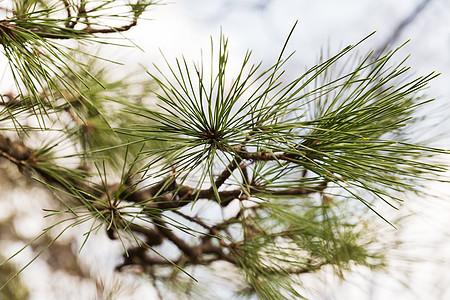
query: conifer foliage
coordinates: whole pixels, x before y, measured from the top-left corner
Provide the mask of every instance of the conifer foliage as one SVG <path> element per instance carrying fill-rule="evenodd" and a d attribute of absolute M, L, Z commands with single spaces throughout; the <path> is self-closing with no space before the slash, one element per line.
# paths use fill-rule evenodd
<path fill-rule="evenodd" d="M 117 272 L 136 268 L 148 275 L 159 290 L 192 289 L 188 283 L 197 281 L 191 271 L 200 268 L 211 273 L 219 265 L 231 269 L 243 282 L 233 286 L 242 297 L 256 295 L 262 299 L 294 299 L 302 297 L 302 275 L 332 270 L 339 276 L 359 265 L 375 269 L 386 266 L 383 251 L 372 246 L 378 243 L 375 228 L 360 219 L 366 210 L 383 218 L 373 204 L 382 202 L 396 208 L 410 195 L 423 192 L 426 180 L 434 180 L 446 167 L 436 163 L 434 156 L 447 152 L 416 141 L 406 125 L 414 124 L 421 109 L 429 101 L 421 91 L 437 74 L 412 77 L 404 60 L 397 60 L 396 50 L 378 54 L 359 55 L 355 49 L 368 38 L 327 57 L 323 55 L 318 63 L 290 80 L 285 73 L 291 55 L 283 48 L 271 67 L 252 62 L 250 50 L 240 61 L 228 50 L 228 39 L 223 34 L 211 40 L 210 55 L 193 64 L 184 58 L 163 57 L 164 65 L 156 64 L 136 82 L 110 77 L 108 71 L 109 62 L 83 50 L 90 45 L 112 43 L 109 37 L 123 35 L 137 25 L 144 12 L 156 3 L 144 0 L 124 1 L 29 0 L 13 2 L 11 7 L 4 6 L 6 17 L 0 21 L 1 54 L 7 58 L 15 89 L 3 92 L 0 106 L 0 158 L 17 167 L 22 174 L 38 182 L 61 203 L 48 211 L 48 218 L 55 218 L 55 225 L 66 224 L 62 231 L 82 223 L 92 224 L 86 238 L 95 239 L 94 232 L 105 231 L 109 238 L 123 244 L 123 260 L 117 263 Z M 39 137 L 42 146 L 26 144 L 32 137 Z M 385 226 L 396 226 L 385 219 Z"/>

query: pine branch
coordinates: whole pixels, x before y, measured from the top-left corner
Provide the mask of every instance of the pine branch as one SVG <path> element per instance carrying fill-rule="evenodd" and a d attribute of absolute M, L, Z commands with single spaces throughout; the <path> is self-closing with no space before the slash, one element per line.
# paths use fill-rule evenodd
<path fill-rule="evenodd" d="M 445 170 L 443 166 L 421 159 L 446 151 L 407 141 L 400 134 L 417 107 L 425 103 L 416 95 L 436 75 L 432 73 L 406 82 L 401 81 L 409 69 L 400 64 L 389 67 L 394 51 L 381 56 L 366 55 L 354 64 L 338 65 L 358 44 L 349 47 L 320 62 L 290 82 L 283 82 L 286 44 L 273 66 L 260 71 L 261 64 L 250 65 L 250 51 L 244 57 L 239 72 L 228 75 L 228 40 L 221 34 L 218 51 L 212 49 L 210 74 L 205 75 L 203 62 L 190 66 L 183 57 L 171 65 L 165 57 L 169 73 L 156 69 L 159 74 L 149 74 L 158 87 L 151 90 L 159 100 L 157 109 L 146 108 L 143 101 L 130 101 L 126 91 L 127 85 L 120 81 L 105 94 L 96 90 L 99 78 L 61 49 L 56 39 L 86 39 L 102 34 L 127 31 L 135 26 L 144 11 L 152 2 L 138 1 L 128 7 L 130 15 L 119 16 L 130 22 L 120 26 L 101 25 L 102 4 L 88 8 L 84 0 L 77 5 L 61 0 L 58 5 L 41 10 L 24 2 L 18 2 L 13 17 L 0 21 L 0 39 L 19 87 L 24 87 L 17 96 L 9 92 L 2 97 L 6 120 L 13 120 L 16 115 L 33 111 L 41 119 L 62 111 L 69 115 L 60 134 L 74 141 L 76 154 L 68 156 L 80 159 L 80 168 L 70 168 L 56 161 L 58 142 L 35 150 L 0 134 L 0 156 L 15 164 L 21 172 L 27 169 L 37 175 L 37 180 L 53 191 L 56 197 L 69 196 L 74 200 L 62 213 L 88 216 L 103 225 L 110 239 L 120 240 L 124 248 L 124 261 L 117 268 L 136 265 L 148 270 L 156 279 L 159 268 L 183 268 L 187 266 L 208 266 L 217 261 L 227 262 L 241 270 L 256 292 L 262 297 L 275 298 L 285 294 L 297 298 L 295 275 L 315 272 L 330 264 L 340 273 L 356 264 L 372 267 L 382 265 L 382 257 L 374 255 L 365 242 L 371 231 L 361 225 L 355 211 L 354 198 L 373 210 L 372 199 L 401 201 L 398 193 L 419 192 L 421 180 Z M 235 199 L 239 207 L 226 217 L 183 213 L 200 200 L 214 209 L 235 209 L 229 204 Z M 156 250 L 168 241 L 178 249 L 177 258 L 170 260 Z M 191 234 L 191 240 L 179 236 L 177 232 Z M 67 17 L 52 18 L 57 11 Z M 105 103 L 114 97 L 110 110 Z M 125 90 L 122 95 L 114 93 L 115 89 Z M 99 84 L 102 89 L 112 86 Z"/>
<path fill-rule="evenodd" d="M 103 4 L 96 8 L 86 9 L 86 4 L 83 0 L 78 7 L 71 5 L 68 1 L 62 0 L 67 17 L 63 19 L 51 18 L 48 16 L 59 11 L 58 7 L 50 8 L 42 11 L 38 10 L 23 14 L 15 13 L 13 17 L 0 21 L 0 31 L 11 36 L 17 36 L 14 32 L 26 31 L 35 35 L 41 38 L 52 39 L 73 39 L 90 37 L 96 34 L 107 34 L 127 31 L 137 25 L 138 20 L 147 7 L 155 4 L 151 1 L 137 1 L 129 4 L 130 12 L 133 16 L 131 21 L 127 24 L 120 26 L 104 26 L 105 28 L 95 28 L 97 24 L 90 20 L 98 17 L 94 15 L 103 9 L 107 9 L 107 7 L 102 8 Z M 86 19 L 83 23 L 84 28 L 74 29 L 80 23 L 81 19 Z M 72 17 L 72 9 L 77 11 L 76 17 Z"/>
<path fill-rule="evenodd" d="M 16 165 L 20 170 L 24 170 L 22 169 L 27 166 L 29 160 L 32 156 L 35 150 L 27 147 L 20 141 L 12 141 L 7 137 L 0 135 L 0 155 L 7 159 Z"/>

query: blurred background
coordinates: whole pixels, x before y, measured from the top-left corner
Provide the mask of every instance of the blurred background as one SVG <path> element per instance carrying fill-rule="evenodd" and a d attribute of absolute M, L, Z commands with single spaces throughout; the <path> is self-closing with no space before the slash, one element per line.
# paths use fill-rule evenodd
<path fill-rule="evenodd" d="M 139 72 L 162 60 L 161 52 L 170 60 L 183 55 L 189 60 L 199 61 L 202 50 L 209 52 L 210 38 L 217 39 L 221 31 L 229 37 L 230 61 L 238 63 L 247 49 L 252 50 L 253 61 L 268 66 L 275 62 L 294 23 L 299 21 L 288 45 L 287 52 L 296 52 L 287 66 L 287 79 L 294 78 L 316 63 L 321 51 L 333 53 L 350 44 L 354 44 L 376 30 L 375 35 L 361 45 L 360 50 L 362 54 L 372 50 L 379 51 L 387 47 L 394 48 L 410 40 L 400 51 L 399 59 L 411 54 L 406 64 L 411 66 L 415 74 L 424 75 L 434 71 L 442 74 L 432 82 L 427 91 L 427 95 L 438 100 L 428 106 L 432 129 L 422 134 L 429 135 L 433 145 L 449 149 L 450 108 L 450 2 L 446 0 L 377 0 L 308 1 L 304 0 L 181 0 L 161 3 L 153 7 L 138 26 L 124 35 L 141 49 L 108 48 L 97 50 L 109 58 L 123 62 L 127 73 Z M 399 221 L 397 231 L 380 221 L 380 226 L 386 226 L 386 236 L 401 240 L 402 244 L 395 249 L 390 249 L 388 255 L 391 266 L 386 273 L 373 273 L 363 270 L 347 276 L 347 281 L 342 282 L 333 277 L 324 276 L 321 280 L 306 277 L 304 282 L 309 288 L 307 294 L 310 299 L 450 299 L 450 185 L 445 183 L 435 183 L 428 187 L 433 197 L 411 199 L 400 211 L 386 211 L 384 215 L 392 220 L 400 215 L 405 219 Z M 61 239 L 24 271 L 15 288 L 17 296 L 23 285 L 23 293 L 31 299 L 151 299 L 158 299 L 149 278 L 114 273 L 114 268 L 121 257 L 122 249 L 120 243 L 111 242 L 102 231 L 88 241 L 82 251 L 77 254 L 84 237 L 79 235 L 88 227 L 65 232 Z M 2 257 L 8 257 L 41 232 L 45 225 L 43 208 L 48 204 L 48 193 L 37 185 L 23 180 L 17 168 L 2 160 L 0 164 L 0 173 L 2 194 L 0 223 Z M 13 262 L 22 267 L 34 257 L 32 250 L 26 250 Z M 224 286 L 224 299 L 233 299 Z M 33 190 L 24 193 L 22 189 L 25 185 Z M 34 250 L 43 248 L 44 244 L 35 246 Z M 2 270 L 4 279 L 8 274 Z"/>

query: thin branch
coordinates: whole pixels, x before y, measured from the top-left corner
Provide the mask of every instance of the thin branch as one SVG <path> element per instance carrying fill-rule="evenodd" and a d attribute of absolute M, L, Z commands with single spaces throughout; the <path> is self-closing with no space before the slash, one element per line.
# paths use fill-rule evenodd
<path fill-rule="evenodd" d="M 239 157 L 244 160 L 259 161 L 278 161 L 282 160 L 284 161 L 295 162 L 297 156 L 293 154 L 285 152 L 283 153 L 276 154 L 270 153 L 266 151 L 262 151 L 257 153 L 252 153 L 247 151 L 245 148 L 241 147 L 235 147 L 233 149 L 236 151 L 236 155 Z"/>
<path fill-rule="evenodd" d="M 431 3 L 432 0 L 423 0 L 405 19 L 401 21 L 397 27 L 381 46 L 376 50 L 375 49 L 373 57 L 376 58 L 384 51 L 396 41 L 407 26 L 414 22 L 415 20 L 420 14 L 427 6 L 427 5 Z"/>
<path fill-rule="evenodd" d="M 198 248 L 194 246 L 191 246 L 188 244 L 181 238 L 175 235 L 172 230 L 168 229 L 166 223 L 161 219 L 163 218 L 153 218 L 154 223 L 157 225 L 156 227 L 158 231 L 174 244 L 185 254 L 194 262 L 198 260 L 199 259 L 199 255 L 200 253 Z"/>
<path fill-rule="evenodd" d="M 159 231 L 155 229 L 152 229 L 134 224 L 133 223 L 128 225 L 128 227 L 131 231 L 135 232 L 140 233 L 146 236 L 147 240 L 147 242 L 146 240 L 147 245 L 152 246 L 160 245 L 163 241 L 163 237 Z"/>
<path fill-rule="evenodd" d="M 279 190 L 262 189 L 258 192 L 264 193 L 268 193 L 266 194 L 277 196 L 292 196 L 309 195 L 309 194 L 322 192 L 325 190 L 327 186 L 327 182 L 323 182 L 318 185 L 313 187 L 307 188 L 293 188 L 289 189 Z"/>
<path fill-rule="evenodd" d="M 239 157 L 235 157 L 231 162 L 226 168 L 217 178 L 215 181 L 215 186 L 218 190 L 224 182 L 230 177 L 233 172 L 240 164 L 242 160 L 243 159 Z M 215 192 L 214 191 L 212 186 L 210 189 L 211 193 Z"/>
<path fill-rule="evenodd" d="M 317 264 L 312 264 L 305 268 L 284 268 L 281 270 L 276 270 L 271 268 L 267 268 L 263 269 L 265 274 L 273 274 L 284 275 L 288 274 L 293 275 L 299 275 L 313 272 L 318 270 L 322 268 L 328 264 L 326 262 L 322 262 Z"/>
<path fill-rule="evenodd" d="M 15 19 L 11 18 L 10 19 L 0 20 L 0 34 L 3 33 L 14 37 L 15 35 L 14 31 L 18 31 L 23 30 L 28 31 L 42 38 L 55 39 L 74 39 L 91 35 L 100 34 L 107 34 L 127 31 L 136 26 L 142 11 L 136 12 L 135 10 L 132 20 L 128 24 L 120 26 L 110 26 L 107 28 L 95 28 L 88 21 L 89 17 L 87 12 L 85 9 L 84 4 L 80 5 L 76 19 L 72 21 L 72 16 L 70 8 L 70 4 L 66 0 L 62 0 L 67 14 L 67 19 L 59 19 L 60 23 L 64 22 L 64 26 L 59 26 L 55 25 L 53 30 L 42 29 L 38 24 L 35 25 L 28 21 L 26 28 L 21 27 L 15 23 Z M 74 29 L 75 25 L 80 21 L 81 17 L 85 17 L 87 25 L 81 29 Z"/>
<path fill-rule="evenodd" d="M 12 141 L 8 138 L 0 134 L 0 155 L 9 160 L 15 164 L 21 169 L 27 165 L 27 160 L 31 157 L 35 150 L 27 147 L 20 141 Z"/>
<path fill-rule="evenodd" d="M 67 19 L 66 24 L 65 22 L 66 27 L 70 28 L 74 28 L 72 27 L 71 26 L 70 20 L 72 16 L 71 15 L 70 5 L 67 0 L 62 0 L 63 3 L 65 7 L 67 15 Z"/>
<path fill-rule="evenodd" d="M 184 256 L 174 260 L 166 260 L 162 258 L 149 257 L 146 253 L 146 249 L 137 247 L 128 250 L 128 256 L 124 255 L 124 262 L 116 267 L 117 270 L 121 270 L 128 266 L 138 265 L 143 266 L 170 266 L 183 264 L 184 265 L 208 265 L 215 261 L 221 260 L 215 257 L 204 259 L 194 262 L 190 260 L 186 260 Z"/>

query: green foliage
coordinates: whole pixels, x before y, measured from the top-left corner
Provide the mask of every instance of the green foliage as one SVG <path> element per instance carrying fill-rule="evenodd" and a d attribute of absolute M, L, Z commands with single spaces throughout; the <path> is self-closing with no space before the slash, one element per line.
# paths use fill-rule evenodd
<path fill-rule="evenodd" d="M 29 291 L 22 281 L 18 280 L 12 282 L 7 286 L 3 289 L 0 292 L 1 299 L 9 300 L 13 300 L 28 299 L 29 295 Z M 16 271 L 12 264 L 7 264 L 2 266 L 0 270 L 1 278 L 2 282 L 9 280 L 13 276 Z"/>
<path fill-rule="evenodd" d="M 132 2 L 118 1 L 14 1 L 13 17 L 0 21 L 0 42 L 3 47 L 2 52 L 8 60 L 13 77 L 18 91 L 23 96 L 30 107 L 28 112 L 33 112 L 41 122 L 41 126 L 45 127 L 44 117 L 48 115 L 48 109 L 54 106 L 59 95 L 67 99 L 67 104 L 73 107 L 88 105 L 91 110 L 95 108 L 79 87 L 90 89 L 93 83 L 88 80 L 96 81 L 95 85 L 102 84 L 79 61 L 73 58 L 72 51 L 74 44 L 63 42 L 67 40 L 79 40 L 84 43 L 103 42 L 95 35 L 103 33 L 111 33 L 124 31 L 136 25 L 138 19 L 148 6 L 153 5 L 152 1 L 136 1 Z M 124 26 L 115 27 L 107 24 L 117 22 L 129 22 Z M 113 10 L 123 11 L 118 15 L 110 15 Z M 92 55 L 81 51 L 81 55 L 88 56 Z M 70 99 L 79 101 L 77 106 Z"/>
<path fill-rule="evenodd" d="M 68 52 L 59 41 L 96 42 L 100 34 L 123 32 L 134 26 L 151 1 L 137 1 L 124 4 L 125 12 L 111 17 L 130 22 L 122 26 L 102 25 L 119 1 L 16 1 L 13 17 L 0 21 L 0 41 L 15 78 L 18 94 L 3 100 L 2 123 L 14 122 L 16 136 L 37 132 L 46 143 L 36 149 L 0 136 L 0 154 L 48 188 L 63 204 L 65 208 L 48 210 L 48 217 L 66 217 L 55 225 L 71 221 L 62 231 L 88 221 L 92 226 L 85 235 L 86 239 L 103 228 L 112 240 L 119 240 L 124 248 L 123 262 L 116 269 L 138 266 L 150 277 L 156 288 L 162 285 L 189 290 L 195 277 L 189 272 L 195 266 L 214 273 L 214 262 L 226 263 L 248 282 L 248 288 L 241 289 L 241 294 L 256 295 L 262 299 L 291 299 L 303 297 L 302 275 L 332 271 L 342 278 L 356 266 L 378 269 L 386 266 L 385 248 L 374 248 L 380 241 L 367 217 L 367 209 L 383 217 L 374 205 L 384 202 L 395 208 L 412 193 L 422 193 L 425 180 L 433 180 L 447 167 L 436 162 L 434 156 L 448 152 L 410 139 L 407 126 L 427 101 L 420 92 L 437 75 L 433 73 L 411 79 L 404 61 L 393 63 L 397 49 L 376 57 L 372 52 L 360 57 L 354 53 L 360 43 L 346 47 L 336 54 L 324 57 L 315 65 L 292 79 L 285 74 L 292 54 L 285 54 L 286 43 L 277 60 L 267 69 L 251 62 L 251 51 L 245 54 L 236 73 L 230 75 L 231 55 L 228 51 L 228 39 L 221 33 L 217 46 L 212 40 L 210 58 L 191 65 L 184 57 L 173 62 L 164 57 L 166 65 L 147 72 L 150 79 L 136 82 L 125 79 L 111 80 L 109 67 L 100 66 L 96 56 L 78 59 L 82 51 Z M 24 126 L 22 121 L 38 116 L 40 127 Z M 176 247 L 173 253 L 164 253 L 163 241 Z M 229 217 L 220 213 L 236 205 Z M 69 148 L 69 154 L 59 154 L 64 147 Z"/>

